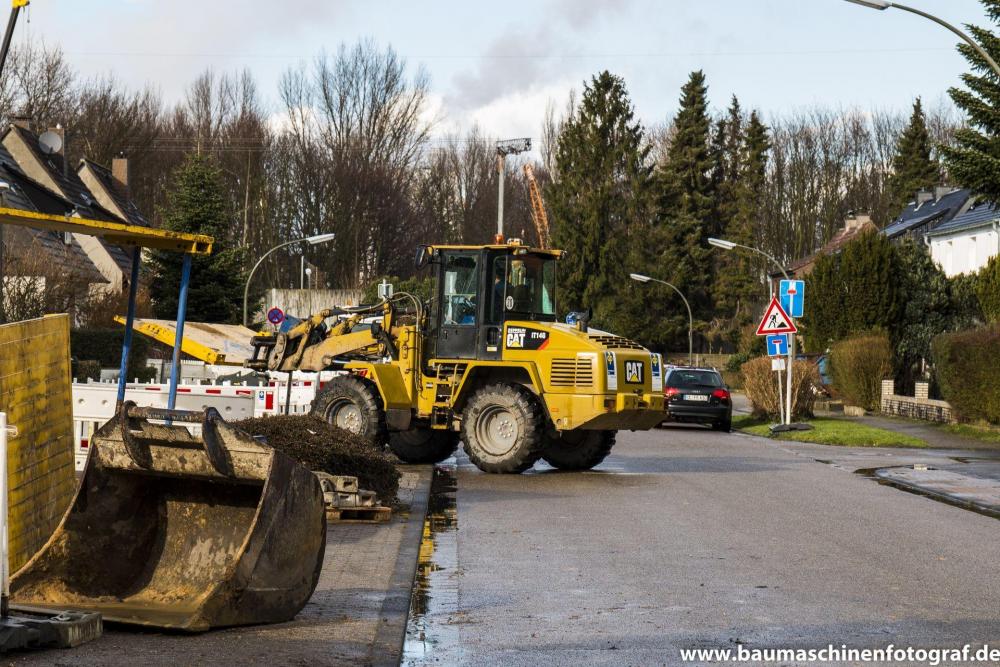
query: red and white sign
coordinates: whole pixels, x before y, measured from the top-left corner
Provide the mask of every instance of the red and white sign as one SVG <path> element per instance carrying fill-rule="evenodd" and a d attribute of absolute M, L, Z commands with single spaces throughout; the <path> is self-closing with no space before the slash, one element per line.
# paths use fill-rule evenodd
<path fill-rule="evenodd" d="M 777 298 L 772 296 L 772 299 L 756 331 L 756 335 L 760 336 L 764 336 L 772 334 L 797 333 L 797 330 L 792 319 L 781 306 Z"/>

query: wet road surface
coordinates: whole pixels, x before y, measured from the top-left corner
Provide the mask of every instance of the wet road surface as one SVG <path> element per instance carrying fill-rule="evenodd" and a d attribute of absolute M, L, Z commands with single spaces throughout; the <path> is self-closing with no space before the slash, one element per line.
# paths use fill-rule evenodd
<path fill-rule="evenodd" d="M 647 433 L 622 433 L 613 454 L 596 470 L 588 473 L 559 473 L 539 462 L 533 473 L 517 476 L 484 475 L 460 455 L 454 470 L 457 488 L 437 500 L 448 509 L 437 530 L 426 531 L 422 567 L 427 574 L 416 613 L 412 614 L 403 664 L 678 664 L 680 648 L 732 648 L 737 642 L 753 648 L 824 648 L 827 644 L 883 648 L 886 644 L 955 647 L 1000 642 L 1000 524 L 999 520 L 880 484 L 835 459 L 860 451 L 811 445 L 806 447 L 679 425 Z M 905 453 L 879 454 L 896 461 Z"/>

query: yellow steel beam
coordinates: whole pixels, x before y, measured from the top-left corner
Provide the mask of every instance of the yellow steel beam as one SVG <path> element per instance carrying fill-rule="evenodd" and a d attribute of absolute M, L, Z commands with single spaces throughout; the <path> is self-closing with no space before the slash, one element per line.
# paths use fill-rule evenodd
<path fill-rule="evenodd" d="M 211 254 L 214 238 L 206 235 L 185 233 L 108 221 L 86 219 L 77 217 L 45 214 L 17 209 L 0 207 L 0 224 L 14 225 L 61 232 L 71 232 L 102 237 L 110 243 L 201 255 Z"/>
<path fill-rule="evenodd" d="M 225 354 L 184 336 L 181 348 L 182 352 L 211 365 L 242 365 L 238 363 L 226 362 Z M 136 320 L 133 324 L 134 330 L 167 345 L 172 348 L 176 338 L 176 330 L 140 320 Z M 115 321 L 120 324 L 125 325 L 127 320 L 120 316 L 115 316 Z"/>

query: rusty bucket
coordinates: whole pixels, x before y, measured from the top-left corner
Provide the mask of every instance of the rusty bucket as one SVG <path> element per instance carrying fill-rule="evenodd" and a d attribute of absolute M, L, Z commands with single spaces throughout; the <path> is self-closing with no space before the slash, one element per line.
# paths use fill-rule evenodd
<path fill-rule="evenodd" d="M 106 621 L 196 632 L 216 627 L 289 621 L 303 608 L 317 584 L 324 554 L 326 529 L 323 497 L 318 480 L 307 468 L 224 422 L 216 411 L 192 412 L 138 408 L 129 401 L 91 439 L 89 459 L 75 500 L 44 547 L 11 580 L 12 604 L 21 609 L 69 609 L 100 612 Z M 201 437 L 197 437 L 179 423 L 201 423 Z"/>

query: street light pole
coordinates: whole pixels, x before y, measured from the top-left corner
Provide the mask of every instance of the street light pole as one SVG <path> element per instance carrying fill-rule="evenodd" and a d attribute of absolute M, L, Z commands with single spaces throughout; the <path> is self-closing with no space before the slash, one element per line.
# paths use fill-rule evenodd
<path fill-rule="evenodd" d="M 248 275 L 245 287 L 243 301 L 243 325 L 248 327 L 248 295 L 250 283 L 255 272 L 266 258 L 275 251 L 291 245 L 305 242 L 314 245 L 330 241 L 335 238 L 335 234 L 331 233 L 327 233 L 289 241 L 278 245 L 272 248 L 262 255 L 253 267 Z"/>
<path fill-rule="evenodd" d="M 497 141 L 496 148 L 499 176 L 497 232 L 497 242 L 499 243 L 503 237 L 504 232 L 503 227 L 504 203 L 505 173 L 505 159 L 507 155 L 514 155 L 531 150 L 531 138 L 523 138 L 499 141 Z"/>
<path fill-rule="evenodd" d="M 675 286 L 668 282 L 640 274 L 631 273 L 630 278 L 641 283 L 655 282 L 671 288 L 679 295 L 685 304 L 689 315 L 688 339 L 689 347 L 689 365 L 694 366 L 693 349 L 693 315 L 688 301 L 683 293 Z"/>
<path fill-rule="evenodd" d="M 784 422 L 786 426 L 791 424 L 792 404 L 792 391 L 793 365 L 795 357 L 795 334 L 788 334 L 789 340 L 786 368 L 786 389 Z M 771 255 L 757 248 L 737 243 L 723 239 L 709 238 L 708 242 L 711 246 L 726 250 L 741 249 L 756 253 L 766 258 L 778 268 L 786 280 L 791 279 L 787 271 L 781 263 Z M 772 287 L 771 292 L 772 298 L 774 298 L 774 291 Z"/>
<path fill-rule="evenodd" d="M 972 48 L 986 61 L 996 76 L 1000 79 L 1000 67 L 988 53 L 964 31 L 938 17 L 915 8 L 886 0 L 846 0 L 847 2 L 882 11 L 891 8 L 903 10 L 920 16 L 939 24 L 953 33 L 968 44 Z"/>

